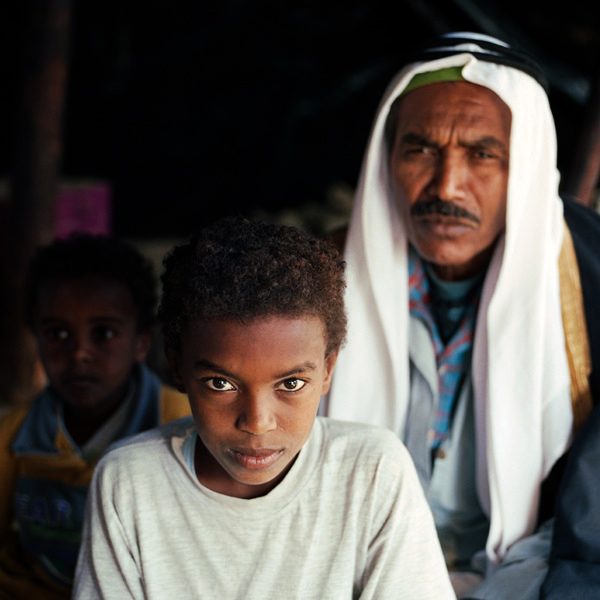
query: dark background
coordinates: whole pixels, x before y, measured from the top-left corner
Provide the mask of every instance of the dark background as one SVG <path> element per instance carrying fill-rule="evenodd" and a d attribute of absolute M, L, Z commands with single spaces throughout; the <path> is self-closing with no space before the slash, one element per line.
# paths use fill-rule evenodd
<path fill-rule="evenodd" d="M 308 203 L 324 203 L 333 185 L 354 186 L 375 110 L 387 84 L 401 65 L 402 55 L 413 43 L 434 34 L 455 30 L 487 32 L 528 50 L 543 64 L 551 84 L 550 98 L 559 134 L 559 168 L 567 169 L 581 129 L 585 103 L 600 66 L 600 26 L 594 2 L 578 0 L 560 4 L 458 0 L 384 2 L 380 0 L 265 1 L 171 2 L 115 0 L 73 2 L 69 66 L 61 175 L 67 179 L 91 178 L 110 181 L 113 189 L 113 230 L 128 237 L 181 236 L 224 214 L 302 207 Z M 27 15 L 13 2 L 0 5 L 1 92 L 0 97 L 0 177 L 10 177 L 14 162 L 15 126 L 21 82 L 22 32 Z"/>

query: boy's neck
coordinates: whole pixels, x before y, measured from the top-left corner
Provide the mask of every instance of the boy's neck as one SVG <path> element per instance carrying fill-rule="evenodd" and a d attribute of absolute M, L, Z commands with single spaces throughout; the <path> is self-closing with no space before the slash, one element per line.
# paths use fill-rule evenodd
<path fill-rule="evenodd" d="M 89 441 L 99 430 L 116 412 L 128 396 L 129 381 L 119 393 L 115 395 L 113 400 L 105 403 L 98 407 L 78 407 L 68 403 L 63 400 L 63 419 L 64 425 L 70 436 L 77 446 L 81 447 Z"/>

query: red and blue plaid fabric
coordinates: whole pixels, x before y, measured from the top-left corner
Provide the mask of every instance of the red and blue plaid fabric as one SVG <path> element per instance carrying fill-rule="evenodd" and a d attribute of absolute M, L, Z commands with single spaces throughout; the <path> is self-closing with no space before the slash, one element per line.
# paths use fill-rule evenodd
<path fill-rule="evenodd" d="M 410 313 L 424 322 L 430 333 L 435 350 L 438 378 L 439 398 L 433 421 L 430 440 L 433 450 L 437 449 L 449 431 L 454 407 L 459 394 L 461 385 L 470 366 L 470 360 L 480 289 L 470 301 L 460 324 L 445 346 L 434 318 L 428 278 L 420 258 L 412 250 L 409 255 L 409 301 Z"/>

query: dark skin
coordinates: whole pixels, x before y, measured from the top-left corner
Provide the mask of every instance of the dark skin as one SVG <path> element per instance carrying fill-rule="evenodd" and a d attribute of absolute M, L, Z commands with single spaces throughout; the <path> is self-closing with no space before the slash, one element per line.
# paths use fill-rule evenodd
<path fill-rule="evenodd" d="M 199 481 L 213 491 L 238 498 L 254 498 L 266 495 L 285 477 L 311 432 L 321 396 L 328 392 L 337 353 L 326 354 L 327 342 L 321 320 L 313 316 L 290 317 L 273 316 L 242 323 L 234 321 L 192 321 L 182 339 L 180 353 L 167 352 L 179 390 L 187 394 L 200 438 L 196 448 L 196 473 Z"/>
<path fill-rule="evenodd" d="M 399 210 L 403 214 L 409 239 L 421 257 L 431 263 L 438 276 L 446 280 L 459 280 L 469 278 L 484 269 L 490 260 L 495 244 L 505 225 L 511 122 L 511 111 L 498 96 L 486 88 L 468 82 L 445 82 L 428 85 L 409 92 L 399 105 L 394 142 L 390 158 L 390 171 Z"/>
<path fill-rule="evenodd" d="M 75 444 L 84 444 L 117 409 L 125 397 L 133 367 L 145 359 L 150 347 L 152 336 L 151 331 L 139 331 L 138 316 L 131 292 L 125 284 L 98 276 L 87 276 L 79 279 L 62 279 L 43 283 L 39 290 L 34 330 L 42 363 L 51 386 L 63 398 L 65 425 Z"/>

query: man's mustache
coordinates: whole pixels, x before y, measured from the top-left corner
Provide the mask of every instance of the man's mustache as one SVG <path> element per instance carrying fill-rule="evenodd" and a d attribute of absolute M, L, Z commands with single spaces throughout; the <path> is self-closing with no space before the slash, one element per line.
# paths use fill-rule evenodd
<path fill-rule="evenodd" d="M 438 214 L 444 216 L 451 216 L 459 218 L 465 218 L 478 223 L 482 222 L 479 218 L 463 208 L 454 204 L 454 203 L 436 198 L 432 200 L 423 202 L 418 202 L 411 207 L 411 214 L 414 216 L 423 216 L 433 214 Z"/>

